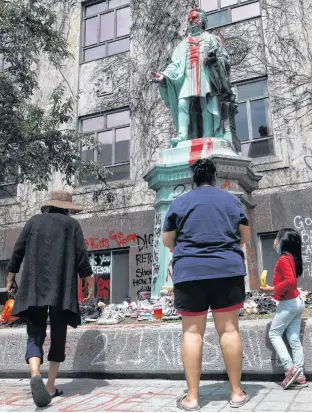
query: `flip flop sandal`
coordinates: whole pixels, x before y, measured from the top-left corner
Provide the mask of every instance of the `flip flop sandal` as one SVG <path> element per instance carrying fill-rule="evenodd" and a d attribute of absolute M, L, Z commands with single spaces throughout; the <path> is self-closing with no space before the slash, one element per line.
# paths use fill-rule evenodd
<path fill-rule="evenodd" d="M 188 395 L 184 395 L 180 397 L 179 397 L 177 401 L 177 406 L 180 410 L 188 412 L 195 412 L 200 411 L 200 407 L 196 408 L 190 408 L 186 406 L 182 403 L 183 401 L 187 396 Z"/>
<path fill-rule="evenodd" d="M 41 377 L 42 376 L 33 376 L 30 381 L 30 385 L 33 398 L 34 402 L 35 403 L 37 407 L 46 407 L 51 401 L 51 397 L 47 390 Z"/>
<path fill-rule="evenodd" d="M 248 392 L 243 391 L 243 393 L 247 396 L 242 401 L 238 402 L 233 402 L 231 399 L 230 403 L 230 407 L 233 408 L 238 408 L 242 407 L 247 403 L 249 402 L 250 398 L 248 394 L 246 393 Z"/>
<path fill-rule="evenodd" d="M 55 392 L 52 396 L 51 394 L 51 398 L 59 397 L 59 396 L 63 395 L 63 391 L 59 391 L 58 389 L 55 389 Z"/>

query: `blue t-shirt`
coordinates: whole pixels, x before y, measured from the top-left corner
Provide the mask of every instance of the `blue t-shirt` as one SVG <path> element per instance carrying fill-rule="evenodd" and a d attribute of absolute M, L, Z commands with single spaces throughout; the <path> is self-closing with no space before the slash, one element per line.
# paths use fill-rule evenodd
<path fill-rule="evenodd" d="M 177 230 L 176 246 L 173 255 L 173 280 L 174 284 L 187 281 L 247 275 L 244 260 L 244 254 L 239 244 L 240 240 L 239 224 L 248 225 L 248 221 L 240 200 L 234 194 L 209 186 L 202 186 L 180 196 L 172 202 L 166 216 L 163 228 L 164 232 Z"/>

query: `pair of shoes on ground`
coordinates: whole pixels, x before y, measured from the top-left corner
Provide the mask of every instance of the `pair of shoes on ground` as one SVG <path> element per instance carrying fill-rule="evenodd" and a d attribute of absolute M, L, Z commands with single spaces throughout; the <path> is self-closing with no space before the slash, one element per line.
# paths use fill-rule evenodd
<path fill-rule="evenodd" d="M 41 376 L 36 375 L 31 378 L 30 383 L 31 390 L 33 399 L 36 406 L 40 408 L 45 407 L 49 405 L 53 398 L 60 396 L 64 393 L 63 392 L 56 389 L 54 394 L 52 395 L 47 391 L 42 378 Z"/>
<path fill-rule="evenodd" d="M 125 319 L 125 315 L 122 311 L 110 310 L 105 310 L 102 314 L 97 320 L 96 323 L 99 325 L 113 325 L 118 324 L 124 320 Z"/>
<path fill-rule="evenodd" d="M 162 320 L 166 321 L 175 320 L 179 320 L 181 317 L 178 313 L 176 309 L 173 307 L 169 307 L 163 311 L 163 313 Z"/>
<path fill-rule="evenodd" d="M 86 317 L 85 316 L 84 320 L 86 323 L 93 322 L 94 322 L 99 319 L 102 313 L 102 310 L 100 308 L 96 308 L 98 309 L 95 309 L 95 311 Z"/>
<path fill-rule="evenodd" d="M 200 411 L 200 407 L 190 408 L 186 406 L 185 405 L 183 402 L 187 396 L 186 394 L 178 398 L 177 402 L 177 406 L 180 410 L 190 412 Z M 245 397 L 242 401 L 238 402 L 232 402 L 234 401 L 230 400 L 230 407 L 233 408 L 238 408 L 242 407 L 247 403 L 249 402 L 250 398 L 250 396 L 246 393 L 248 392 L 243 391 L 244 395 L 245 393 Z"/>

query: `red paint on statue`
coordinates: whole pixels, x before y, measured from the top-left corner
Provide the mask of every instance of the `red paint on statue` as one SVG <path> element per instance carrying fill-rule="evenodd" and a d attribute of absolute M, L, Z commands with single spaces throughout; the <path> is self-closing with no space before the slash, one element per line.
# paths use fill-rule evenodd
<path fill-rule="evenodd" d="M 230 190 L 232 187 L 232 185 L 229 179 L 225 179 L 224 184 L 221 185 L 221 189 L 224 189 L 222 190 L 226 189 Z"/>
<path fill-rule="evenodd" d="M 190 165 L 194 163 L 199 159 L 201 159 L 201 157 L 203 149 L 205 143 L 205 139 L 201 138 L 202 139 L 193 139 L 191 142 L 191 149 L 189 163 Z"/>
<path fill-rule="evenodd" d="M 199 62 L 199 52 L 200 48 L 198 39 L 193 37 L 189 37 L 188 42 L 189 42 L 190 54 L 190 63 L 191 69 L 195 69 L 196 83 L 196 95 L 200 97 L 200 86 L 199 81 L 200 77 Z M 189 14 L 188 19 L 191 24 L 194 23 L 200 23 L 201 20 L 200 15 L 197 9 L 192 9 Z"/>
<path fill-rule="evenodd" d="M 206 156 L 209 157 L 210 157 L 213 151 L 213 146 L 214 146 L 212 138 L 208 138 L 207 141 L 207 147 Z"/>
<path fill-rule="evenodd" d="M 189 38 L 190 58 L 190 63 L 191 69 L 195 69 L 196 81 L 196 96 L 200 96 L 199 74 L 199 41 L 195 38 L 191 37 Z"/>

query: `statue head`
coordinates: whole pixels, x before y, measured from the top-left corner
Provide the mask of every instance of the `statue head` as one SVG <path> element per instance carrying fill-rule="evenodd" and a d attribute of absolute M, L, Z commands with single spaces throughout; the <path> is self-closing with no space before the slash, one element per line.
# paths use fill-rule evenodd
<path fill-rule="evenodd" d="M 208 19 L 206 13 L 202 10 L 198 8 L 194 8 L 190 10 L 188 17 L 188 30 L 191 35 L 196 35 L 200 34 L 205 31 L 208 27 Z"/>

